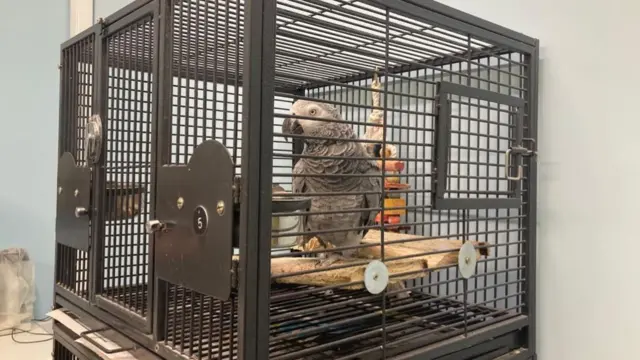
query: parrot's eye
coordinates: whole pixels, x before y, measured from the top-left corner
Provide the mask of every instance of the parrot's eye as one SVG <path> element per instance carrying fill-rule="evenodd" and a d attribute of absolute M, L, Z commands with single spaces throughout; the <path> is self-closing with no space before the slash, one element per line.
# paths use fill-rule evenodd
<path fill-rule="evenodd" d="M 311 109 L 309 112 L 311 116 L 315 116 L 317 113 L 317 109 Z"/>

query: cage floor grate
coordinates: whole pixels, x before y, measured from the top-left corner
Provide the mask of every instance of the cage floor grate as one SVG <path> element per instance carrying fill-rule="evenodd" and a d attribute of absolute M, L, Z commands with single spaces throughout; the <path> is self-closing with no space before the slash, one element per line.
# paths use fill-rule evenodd
<path fill-rule="evenodd" d="M 423 342 L 431 343 L 458 335 L 464 331 L 466 310 L 466 329 L 476 328 L 486 323 L 509 315 L 504 310 L 472 305 L 465 307 L 462 302 L 415 292 L 405 298 L 386 297 L 385 305 L 381 296 L 373 296 L 365 291 L 341 290 L 330 292 L 308 292 L 313 288 L 305 286 L 279 286 L 272 289 L 272 296 L 282 300 L 272 300 L 270 308 L 271 323 L 270 358 L 282 360 L 289 359 L 337 359 L 343 357 L 352 358 L 353 354 L 374 355 L 382 348 L 384 335 L 387 343 L 401 346 L 403 341 L 418 338 Z M 237 359 L 237 299 L 225 303 L 178 287 L 168 293 L 168 307 L 165 338 L 165 346 L 195 359 Z M 383 306 L 385 315 L 383 320 Z"/>

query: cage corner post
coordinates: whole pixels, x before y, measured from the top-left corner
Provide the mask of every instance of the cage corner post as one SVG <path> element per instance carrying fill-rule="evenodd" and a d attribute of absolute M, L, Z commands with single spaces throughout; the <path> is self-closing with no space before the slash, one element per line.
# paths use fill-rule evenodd
<path fill-rule="evenodd" d="M 102 156 L 94 167 L 92 196 L 94 200 L 92 206 L 92 219 L 93 225 L 91 235 L 93 239 L 91 243 L 89 277 L 90 279 L 89 298 L 93 305 L 96 301 L 96 296 L 102 290 L 103 278 L 102 268 L 105 254 L 103 250 L 104 234 L 104 228 L 98 224 L 103 224 L 104 220 L 104 215 L 99 209 L 104 200 L 104 193 L 102 190 L 106 180 L 105 168 L 106 160 L 106 156 Z M 108 73 L 108 66 L 106 46 L 104 39 L 104 24 L 100 22 L 94 25 L 95 47 L 94 58 L 95 76 L 93 97 L 94 107 L 94 113 L 99 115 L 102 120 L 103 128 L 103 140 L 101 144 L 101 154 L 106 154 L 107 146 L 107 140 L 106 121 L 107 117 L 106 106 L 106 99 L 105 95 L 107 90 L 106 81 Z"/>
<path fill-rule="evenodd" d="M 158 169 L 170 161 L 171 138 L 171 107 L 173 74 L 170 60 L 173 55 L 172 23 L 171 0 L 156 0 L 156 4 L 154 20 L 157 31 L 154 34 L 154 38 L 156 53 L 154 65 L 155 74 L 153 84 L 154 102 L 152 120 L 152 159 L 154 178 L 153 184 L 152 211 L 151 215 L 153 219 L 157 218 L 157 189 Z M 151 312 L 150 330 L 155 341 L 164 341 L 164 331 L 167 319 L 166 310 L 166 299 L 168 288 L 166 283 L 156 276 L 155 267 L 155 251 L 156 235 L 152 234 L 150 240 L 149 257 L 149 294 L 151 294 L 149 301 Z"/>
<path fill-rule="evenodd" d="M 243 98 L 242 169 L 240 230 L 239 309 L 239 360 L 267 359 L 269 352 L 270 263 L 271 191 L 264 191 L 270 187 L 272 179 L 272 150 L 274 103 L 276 0 L 254 0 L 246 3 L 245 10 L 243 85 Z"/>
<path fill-rule="evenodd" d="M 536 228 L 537 220 L 537 157 L 534 152 L 534 156 L 528 158 L 528 172 L 527 176 L 528 186 L 528 191 L 526 199 L 526 208 L 528 217 L 527 232 L 527 244 L 525 262 L 526 276 L 526 292 L 527 296 L 524 309 L 529 319 L 529 324 L 527 332 L 527 346 L 532 355 L 532 359 L 536 359 L 537 353 L 536 332 L 537 326 L 536 293 L 537 232 Z M 528 111 L 530 118 L 528 122 L 527 137 L 533 140 L 533 144 L 537 144 L 538 136 L 538 79 L 539 53 L 540 47 L 539 40 L 536 39 L 531 53 L 527 62 L 529 65 L 529 97 L 530 107 Z M 537 151 L 537 146 L 534 145 L 533 152 Z"/>

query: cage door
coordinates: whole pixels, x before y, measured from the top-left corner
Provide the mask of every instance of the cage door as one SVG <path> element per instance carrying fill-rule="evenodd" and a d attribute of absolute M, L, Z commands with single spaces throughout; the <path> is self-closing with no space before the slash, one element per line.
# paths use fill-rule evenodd
<path fill-rule="evenodd" d="M 90 206 L 91 176 L 91 169 L 83 165 L 76 165 L 76 160 L 71 153 L 65 152 L 60 158 L 58 162 L 57 197 L 56 230 L 56 242 L 79 250 L 88 251 L 89 247 Z"/>
<path fill-rule="evenodd" d="M 94 280 L 96 289 L 95 302 L 100 309 L 118 318 L 138 331 L 150 332 L 152 320 L 153 285 L 149 274 L 153 271 L 150 261 L 151 238 L 144 230 L 145 224 L 153 212 L 152 192 L 155 173 L 153 154 L 155 142 L 153 109 L 155 105 L 154 84 L 157 72 L 156 56 L 158 27 L 157 22 L 158 3 L 150 2 L 131 9 L 126 16 L 112 16 L 99 23 L 99 84 L 96 94 L 100 100 L 105 136 L 102 158 L 102 166 L 97 169 L 96 178 L 98 215 L 96 221 L 95 255 L 96 259 Z"/>
<path fill-rule="evenodd" d="M 234 166 L 227 149 L 220 143 L 214 140 L 208 140 L 197 146 L 188 164 L 184 165 L 166 165 L 158 169 L 156 203 L 156 219 L 147 222 L 147 231 L 155 234 L 155 271 L 158 278 L 222 300 L 228 300 L 231 290 L 231 270 L 234 209 L 233 192 Z"/>
<path fill-rule="evenodd" d="M 532 152 L 523 147 L 523 132 L 524 100 L 516 97 L 448 82 L 440 82 L 437 87 L 436 104 L 437 123 L 433 157 L 436 165 L 432 170 L 432 204 L 434 209 L 517 208 L 522 204 L 521 194 L 522 188 L 522 156 L 529 156 Z"/>

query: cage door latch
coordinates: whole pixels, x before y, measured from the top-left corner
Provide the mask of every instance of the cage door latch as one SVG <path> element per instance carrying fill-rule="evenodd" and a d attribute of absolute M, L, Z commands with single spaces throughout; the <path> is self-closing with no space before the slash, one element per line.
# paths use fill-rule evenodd
<path fill-rule="evenodd" d="M 161 222 L 163 221 L 157 220 L 150 220 L 146 222 L 145 227 L 148 234 L 152 234 L 156 232 L 167 232 L 172 228 L 175 226 L 175 222 L 171 221 Z"/>
<path fill-rule="evenodd" d="M 77 207 L 76 206 L 74 213 L 76 218 L 79 218 L 83 216 L 87 216 L 89 215 L 89 211 L 84 207 L 79 207 L 81 206 Z"/>
<path fill-rule="evenodd" d="M 537 155 L 537 151 L 535 149 L 535 140 L 533 139 L 527 138 L 522 141 L 529 141 L 533 145 L 531 149 L 521 146 L 514 146 L 509 148 L 505 153 L 505 176 L 508 180 L 513 181 L 518 181 L 522 179 L 523 173 L 523 169 L 522 165 L 518 165 L 517 170 L 517 176 L 511 176 L 509 170 L 511 166 L 511 161 L 512 155 L 516 155 L 524 157 L 533 157 Z"/>

